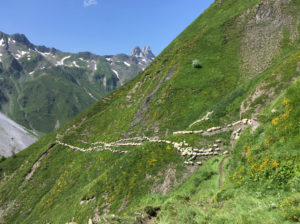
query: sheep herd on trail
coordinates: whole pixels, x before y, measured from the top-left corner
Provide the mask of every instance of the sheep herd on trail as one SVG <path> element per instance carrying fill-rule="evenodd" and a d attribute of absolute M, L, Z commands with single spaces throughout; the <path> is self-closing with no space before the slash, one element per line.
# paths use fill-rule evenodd
<path fill-rule="evenodd" d="M 219 155 L 224 154 L 229 154 L 229 151 L 224 151 L 224 147 L 221 139 L 217 139 L 213 144 L 205 148 L 196 148 L 189 145 L 185 140 L 182 142 L 175 142 L 167 140 L 161 139 L 158 137 L 135 137 L 131 138 L 121 139 L 117 141 L 108 143 L 99 141 L 100 142 L 89 143 L 82 140 L 80 142 L 90 146 L 86 148 L 81 148 L 76 146 L 70 145 L 59 140 L 60 136 L 57 135 L 56 143 L 65 147 L 72 149 L 73 151 L 88 152 L 96 151 L 99 152 L 107 150 L 114 153 L 128 153 L 129 151 L 116 150 L 116 148 L 124 146 L 141 146 L 147 143 L 161 143 L 165 144 L 172 145 L 182 157 L 186 158 L 185 165 L 202 165 L 202 161 L 195 162 L 197 158 L 206 157 L 210 157 Z M 183 135 L 200 134 L 203 136 L 211 136 L 223 132 L 233 130 L 231 137 L 231 141 L 234 142 L 239 138 L 243 130 L 250 125 L 254 128 L 253 126 L 257 126 L 257 119 L 244 119 L 231 123 L 224 127 L 212 127 L 206 130 L 186 131 L 181 131 L 173 132 L 173 135 Z M 205 117 L 197 121 L 190 125 L 191 126 L 203 120 L 209 120 L 209 117 L 206 115 Z M 210 112 L 209 115 L 213 112 Z"/>

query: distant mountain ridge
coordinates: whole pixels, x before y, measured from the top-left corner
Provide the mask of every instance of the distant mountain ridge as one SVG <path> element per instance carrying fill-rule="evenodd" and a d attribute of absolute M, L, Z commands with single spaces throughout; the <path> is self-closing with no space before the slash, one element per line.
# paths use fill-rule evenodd
<path fill-rule="evenodd" d="M 10 35 L 0 32 L 0 112 L 2 112 L 15 121 L 28 129 L 35 130 L 42 133 L 46 133 L 55 129 L 91 105 L 104 96 L 133 78 L 147 67 L 155 57 L 149 47 L 144 47 L 140 55 L 131 55 L 121 54 L 105 56 L 101 56 L 88 52 L 70 53 L 64 52 L 54 48 L 50 48 L 43 46 L 38 46 L 31 43 L 24 34 L 14 34 Z"/>
<path fill-rule="evenodd" d="M 38 46 L 31 43 L 24 34 L 15 34 L 9 35 L 4 33 L 0 31 L 0 47 L 1 53 L 0 58 L 0 62 L 2 62 L 3 52 L 8 51 L 17 60 L 27 55 L 27 59 L 30 60 L 29 52 L 36 52 L 43 56 L 55 65 L 58 66 L 62 65 L 70 67 L 75 67 L 80 68 L 85 66 L 76 64 L 76 60 L 68 63 L 67 61 L 71 56 L 78 55 L 83 57 L 77 59 L 82 61 L 90 59 L 96 59 L 101 56 L 89 52 L 85 52 L 73 53 L 63 52 L 54 48 L 49 48 L 45 46 Z M 143 70 L 154 60 L 155 56 L 152 52 L 149 46 L 144 46 L 141 51 L 140 47 L 136 46 L 131 50 L 131 56 L 125 54 L 109 55 L 104 56 L 110 63 L 110 64 L 114 61 L 115 57 L 120 55 L 128 57 L 129 61 L 124 64 L 130 67 L 130 61 L 133 64 L 137 64 L 138 67 Z M 96 62 L 92 61 L 93 63 L 90 62 L 88 67 L 92 69 L 91 64 Z M 66 57 L 62 57 L 62 55 L 69 55 Z M 24 47 L 28 49 L 24 52 Z M 121 61 L 115 60 L 117 62 Z"/>

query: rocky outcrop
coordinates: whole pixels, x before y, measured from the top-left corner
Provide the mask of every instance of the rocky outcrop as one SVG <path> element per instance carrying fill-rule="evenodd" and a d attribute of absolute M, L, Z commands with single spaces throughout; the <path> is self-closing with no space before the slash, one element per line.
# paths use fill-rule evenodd
<path fill-rule="evenodd" d="M 299 24 L 299 19 L 295 20 L 289 11 L 285 10 L 284 5 L 288 4 L 291 0 L 264 0 L 247 11 L 236 20 L 242 27 L 244 34 L 241 42 L 241 53 L 243 60 L 243 68 L 247 73 L 248 76 L 253 77 L 266 69 L 270 64 L 274 58 L 280 54 L 281 43 L 284 37 L 284 32 L 288 31 L 290 33 L 289 40 L 291 43 L 295 41 L 298 34 L 297 31 L 297 27 Z"/>

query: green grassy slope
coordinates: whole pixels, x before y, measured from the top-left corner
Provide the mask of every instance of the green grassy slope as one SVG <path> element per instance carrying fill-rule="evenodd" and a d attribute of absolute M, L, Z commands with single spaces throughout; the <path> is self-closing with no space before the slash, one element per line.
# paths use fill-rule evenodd
<path fill-rule="evenodd" d="M 299 102 L 300 78 L 292 86 L 261 113 L 261 125 L 254 133 L 248 128 L 234 147 L 232 155 L 225 162 L 222 166 L 223 184 L 219 187 L 220 168 L 222 157 L 212 159 L 202 167 L 183 183 L 167 195 L 148 195 L 141 199 L 132 211 L 144 212 L 145 205 L 156 207 L 160 207 L 161 211 L 156 219 L 156 223 L 290 223 L 299 222 L 300 212 L 299 176 L 300 172 L 299 149 L 300 145 L 299 124 L 300 119 Z"/>
<path fill-rule="evenodd" d="M 6 159 L 0 163 L 0 222 L 13 223 L 64 223 L 68 222 L 87 223 L 90 218 L 95 222 L 132 223 L 149 221 L 144 210 L 145 206 L 160 207 L 158 217 L 152 220 L 158 223 L 276 223 L 299 221 L 299 107 L 299 76 L 300 40 L 298 30 L 300 4 L 296 1 L 285 2 L 249 0 L 226 0 L 221 3 L 215 2 L 156 58 L 148 69 L 128 83 L 106 97 L 55 132 L 48 135 L 13 158 Z M 203 148 L 213 144 L 217 139 L 222 139 L 222 149 L 230 152 L 229 157 L 221 155 L 210 158 L 200 158 L 204 166 L 184 166 L 184 160 L 170 142 L 186 142 L 193 147 Z M 206 129 L 217 125 L 223 127 L 241 118 L 256 118 L 260 125 L 253 133 L 249 126 L 237 141 L 233 141 L 231 129 L 213 135 L 185 134 L 173 135 L 173 131 Z M 249 38 L 249 30 L 261 27 L 281 39 L 270 47 L 263 44 L 264 40 L 256 39 L 251 42 L 253 48 L 269 52 L 273 57 L 266 63 L 254 63 L 249 59 L 245 68 L 244 61 L 251 57 L 245 53 Z M 114 141 L 145 135 L 151 139 L 143 142 L 135 140 Z M 190 126 L 195 121 L 202 118 L 208 111 L 213 111 L 210 119 Z M 290 18 L 289 22 L 274 26 L 272 21 L 282 21 L 281 18 Z M 193 59 L 199 59 L 202 68 L 192 67 Z M 137 145 L 115 145 L 132 141 Z M 87 152 L 81 152 L 97 146 L 100 151 L 95 148 Z M 104 146 L 102 142 L 114 144 Z M 271 7 L 271 13 L 264 14 L 264 9 L 267 13 Z"/>

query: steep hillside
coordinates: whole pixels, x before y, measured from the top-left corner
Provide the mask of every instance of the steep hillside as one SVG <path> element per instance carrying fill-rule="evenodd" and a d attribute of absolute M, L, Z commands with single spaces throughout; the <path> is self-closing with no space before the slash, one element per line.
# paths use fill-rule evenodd
<path fill-rule="evenodd" d="M 67 121 L 119 86 L 130 80 L 143 70 L 150 64 L 154 57 L 149 47 L 145 47 L 142 51 L 138 46 L 133 49 L 133 53 L 140 51 L 139 55 L 134 54 L 130 56 L 123 54 L 107 56 L 101 56 L 86 52 L 75 54 L 60 51 L 56 49 L 33 45 L 24 35 L 20 34 L 8 35 L 0 32 L 0 110 L 18 123 L 29 129 L 36 130 L 43 133 L 58 129 L 60 125 Z"/>
<path fill-rule="evenodd" d="M 300 38 L 299 34 L 300 4 L 298 0 L 217 0 L 161 53 L 143 73 L 110 94 L 58 130 L 46 136 L 13 158 L 6 159 L 0 163 L 1 174 L 0 185 L 0 220 L 5 223 L 288 223 L 299 221 L 300 213 L 299 183 L 300 175 L 299 158 L 300 100 Z"/>

